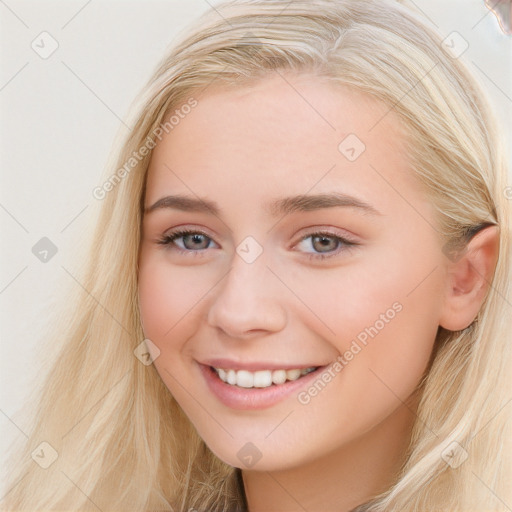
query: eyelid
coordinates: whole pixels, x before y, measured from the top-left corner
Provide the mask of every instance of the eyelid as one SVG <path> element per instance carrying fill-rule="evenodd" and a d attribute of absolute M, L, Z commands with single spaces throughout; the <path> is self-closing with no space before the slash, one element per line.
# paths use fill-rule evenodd
<path fill-rule="evenodd" d="M 179 233 L 181 234 L 186 233 L 200 234 L 203 235 L 216 243 L 215 240 L 217 237 L 217 235 L 212 233 L 208 230 L 204 228 L 195 226 L 196 225 L 190 225 L 187 224 L 175 226 L 164 231 L 160 236 L 161 238 L 165 237 L 174 236 Z"/>
<path fill-rule="evenodd" d="M 303 239 L 313 235 L 318 235 L 323 234 L 328 236 L 340 238 L 352 243 L 358 243 L 356 236 L 345 230 L 342 230 L 333 226 L 325 225 L 315 225 L 308 227 L 301 230 L 302 234 L 299 235 L 298 242 L 302 241 Z"/>
<path fill-rule="evenodd" d="M 298 243 L 311 236 L 315 236 L 323 235 L 329 237 L 338 238 L 348 243 L 356 245 L 356 244 L 360 244 L 361 239 L 354 234 L 347 230 L 326 224 L 314 224 L 300 229 L 295 242 L 293 243 L 291 247 L 295 247 Z"/>

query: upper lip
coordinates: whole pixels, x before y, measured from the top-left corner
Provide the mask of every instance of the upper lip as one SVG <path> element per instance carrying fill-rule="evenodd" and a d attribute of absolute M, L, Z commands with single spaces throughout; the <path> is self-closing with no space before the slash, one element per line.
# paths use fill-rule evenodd
<path fill-rule="evenodd" d="M 222 369 L 245 370 L 249 371 L 268 370 L 280 370 L 282 369 L 287 370 L 326 366 L 324 364 L 298 363 L 282 363 L 258 361 L 247 362 L 230 360 L 225 358 L 217 358 L 202 361 L 201 364 Z"/>

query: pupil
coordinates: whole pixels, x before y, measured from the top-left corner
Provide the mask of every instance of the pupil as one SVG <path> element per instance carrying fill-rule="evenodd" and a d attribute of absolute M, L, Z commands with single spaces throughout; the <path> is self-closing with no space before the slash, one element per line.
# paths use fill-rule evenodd
<path fill-rule="evenodd" d="M 316 240 L 320 241 L 321 245 L 323 248 L 328 247 L 330 243 L 332 243 L 331 239 L 327 237 L 323 236 L 318 236 L 320 237 L 316 237 Z"/>
<path fill-rule="evenodd" d="M 194 234 L 192 235 L 188 235 L 192 242 L 192 245 L 200 245 L 202 241 L 201 238 L 204 235 L 198 234 Z"/>

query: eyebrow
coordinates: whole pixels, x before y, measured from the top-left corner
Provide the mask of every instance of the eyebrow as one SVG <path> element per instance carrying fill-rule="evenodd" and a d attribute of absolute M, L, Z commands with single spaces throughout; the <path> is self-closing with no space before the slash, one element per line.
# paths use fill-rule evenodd
<path fill-rule="evenodd" d="M 349 207 L 357 209 L 364 213 L 374 215 L 382 215 L 382 213 L 369 204 L 355 197 L 340 193 L 324 193 L 313 195 L 301 195 L 279 198 L 269 203 L 265 203 L 265 211 L 275 217 L 290 214 L 296 212 L 307 212 L 326 208 L 343 207 Z M 217 216 L 221 216 L 221 211 L 217 203 L 205 198 L 197 198 L 181 195 L 170 195 L 161 198 L 152 205 L 144 209 L 144 213 L 147 214 L 159 209 L 175 209 L 188 212 L 209 213 Z"/>

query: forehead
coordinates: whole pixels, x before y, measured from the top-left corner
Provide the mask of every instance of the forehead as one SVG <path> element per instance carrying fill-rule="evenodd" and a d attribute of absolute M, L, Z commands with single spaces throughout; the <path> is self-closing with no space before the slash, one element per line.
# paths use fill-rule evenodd
<path fill-rule="evenodd" d="M 407 158 L 407 143 L 401 121 L 388 106 L 367 95 L 310 75 L 283 74 L 268 77 L 243 87 L 209 87 L 205 93 L 194 96 L 197 105 L 179 113 L 179 121 L 165 134 L 154 149 L 149 168 L 146 191 L 146 207 L 168 193 L 212 198 L 221 203 L 228 201 L 236 207 L 259 207 L 273 197 L 295 194 L 320 193 L 335 190 L 342 192 L 372 198 L 384 207 L 397 201 L 396 185 L 410 195 L 419 193 L 418 185 L 413 178 Z"/>

